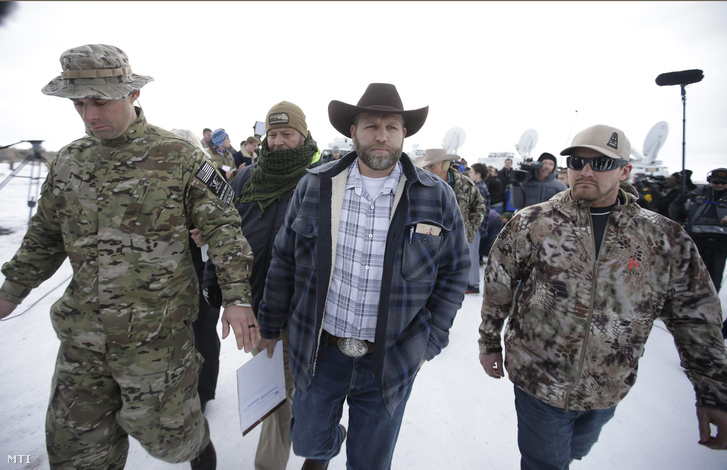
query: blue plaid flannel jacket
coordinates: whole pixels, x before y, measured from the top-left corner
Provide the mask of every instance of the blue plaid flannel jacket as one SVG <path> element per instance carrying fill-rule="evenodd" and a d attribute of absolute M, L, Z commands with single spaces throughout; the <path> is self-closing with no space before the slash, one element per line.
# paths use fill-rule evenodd
<path fill-rule="evenodd" d="M 405 153 L 401 155 L 403 188 L 400 199 L 396 199 L 389 231 L 375 339 L 374 357 L 375 373 L 387 410 L 392 413 L 412 384 L 422 359 L 432 360 L 448 343 L 450 328 L 464 298 L 471 266 L 464 225 L 454 193 L 447 183 L 416 167 Z M 291 371 L 298 387 L 307 391 L 313 376 L 321 336 L 324 311 L 335 251 L 333 229 L 337 215 L 332 207 L 341 208 L 336 188 L 344 186 L 349 167 L 357 157 L 354 151 L 336 162 L 313 169 L 301 179 L 290 202 L 284 223 L 276 237 L 271 265 L 258 315 L 261 333 L 264 338 L 277 338 L 287 323 Z M 442 228 L 438 235 L 416 233 L 418 224 Z"/>

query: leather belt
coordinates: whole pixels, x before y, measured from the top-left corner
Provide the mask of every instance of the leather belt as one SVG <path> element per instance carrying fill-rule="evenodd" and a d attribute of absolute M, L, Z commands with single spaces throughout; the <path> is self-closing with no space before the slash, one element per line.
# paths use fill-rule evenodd
<path fill-rule="evenodd" d="M 324 330 L 322 334 L 322 339 L 330 344 L 337 346 L 342 353 L 350 357 L 356 358 L 364 356 L 368 354 L 372 354 L 374 350 L 374 343 L 365 340 L 361 340 L 354 338 L 343 338 L 332 335 Z"/>

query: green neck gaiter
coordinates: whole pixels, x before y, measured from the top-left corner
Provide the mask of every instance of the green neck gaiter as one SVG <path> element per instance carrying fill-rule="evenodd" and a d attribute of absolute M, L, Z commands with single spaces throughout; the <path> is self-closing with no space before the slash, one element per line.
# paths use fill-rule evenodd
<path fill-rule="evenodd" d="M 274 202 L 282 200 L 282 195 L 296 186 L 298 182 L 306 173 L 306 169 L 312 162 L 315 155 L 319 152 L 317 144 L 309 131 L 302 147 L 272 151 L 268 149 L 267 139 L 262 140 L 260 153 L 252 172 L 251 176 L 245 185 L 236 203 L 242 203 L 257 202 L 262 212 Z"/>

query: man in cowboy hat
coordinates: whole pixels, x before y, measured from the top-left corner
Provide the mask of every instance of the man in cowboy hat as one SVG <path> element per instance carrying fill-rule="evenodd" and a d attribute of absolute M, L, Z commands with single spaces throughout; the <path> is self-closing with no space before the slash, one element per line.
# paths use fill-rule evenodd
<path fill-rule="evenodd" d="M 504 377 L 501 331 L 508 317 L 504 344 L 507 373 L 514 386 L 522 469 L 568 469 L 571 461 L 585 457 L 597 440 L 602 428 L 614 415 L 617 406 L 637 380 L 638 363 L 656 319 L 661 319 L 674 337 L 683 365 L 695 388 L 700 444 L 715 449 L 727 449 L 727 355 L 720 330 L 722 308 L 692 239 L 677 223 L 637 205 L 637 191 L 627 183 L 630 172 L 630 143 L 622 131 L 607 125 L 594 125 L 576 134 L 571 145 L 560 153 L 567 156 L 570 188 L 547 201 L 519 211 L 504 227 L 492 247 L 485 273 L 485 289 L 479 331 L 480 362 L 488 376 L 497 379 Z M 710 424 L 717 425 L 717 436 L 710 436 Z"/>
<path fill-rule="evenodd" d="M 200 362 L 191 328 L 198 309 L 198 287 L 190 253 L 188 230 L 193 224 L 205 235 L 223 287 L 223 338 L 230 332 L 229 314 L 245 317 L 233 326 L 240 348 L 250 349 L 258 339 L 255 318 L 249 306 L 251 251 L 240 230 L 240 217 L 231 205 L 233 192 L 202 151 L 185 139 L 147 123 L 143 111 L 134 105 L 141 88 L 153 79 L 132 73 L 125 53 L 112 45 L 92 44 L 69 49 L 61 55 L 63 73 L 42 89 L 43 93 L 70 99 L 86 126 L 87 135 L 61 149 L 50 170 L 29 229 L 15 257 L 1 268 L 6 280 L 0 289 L 0 319 L 10 314 L 29 292 L 54 273 L 67 256 L 75 274 L 65 294 L 52 308 L 52 321 L 60 342 L 46 423 L 48 460 L 52 469 L 123 469 L 128 451 L 129 433 L 153 456 L 169 462 L 191 461 L 193 469 L 215 469 L 216 458 L 198 396 L 197 384 Z"/>
<path fill-rule="evenodd" d="M 460 156 L 453 154 L 449 154 L 446 149 L 426 149 L 423 163 L 425 169 L 432 172 L 446 182 L 454 191 L 465 226 L 467 240 L 469 245 L 470 257 L 472 264 L 466 294 L 479 294 L 479 279 L 480 275 L 479 256 L 479 246 L 480 238 L 479 229 L 485 217 L 489 211 L 482 196 L 474 182 L 468 177 L 463 175 L 452 167 L 452 162 L 460 162 Z"/>
<path fill-rule="evenodd" d="M 302 178 L 293 195 L 284 222 L 275 240 L 272 261 L 258 315 L 263 338 L 257 348 L 271 351 L 287 323 L 291 371 L 296 383 L 291 430 L 294 453 L 306 457 L 304 469 L 323 469 L 340 450 L 347 431 L 339 424 L 344 400 L 348 402 L 350 428 L 347 443 L 348 468 L 361 469 L 389 469 L 406 403 L 417 372 L 423 363 L 437 355 L 448 343 L 448 332 L 464 297 L 470 265 L 464 226 L 453 192 L 442 180 L 414 166 L 410 158 L 402 152 L 404 137 L 415 134 L 424 124 L 429 107 L 406 111 L 393 84 L 370 84 L 356 106 L 333 100 L 329 105 L 329 120 L 335 129 L 354 140 L 355 149 L 336 162 L 316 168 Z"/>

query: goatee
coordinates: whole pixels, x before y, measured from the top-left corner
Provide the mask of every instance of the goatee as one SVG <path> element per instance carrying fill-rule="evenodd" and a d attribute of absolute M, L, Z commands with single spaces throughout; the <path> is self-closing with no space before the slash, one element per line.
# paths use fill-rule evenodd
<path fill-rule="evenodd" d="M 367 146 L 362 146 L 358 139 L 354 137 L 355 149 L 360 160 L 370 169 L 378 171 L 386 170 L 392 168 L 400 159 L 403 151 L 403 147 L 396 148 L 383 144 L 378 144 Z M 386 150 L 386 153 L 373 155 L 372 150 Z"/>

